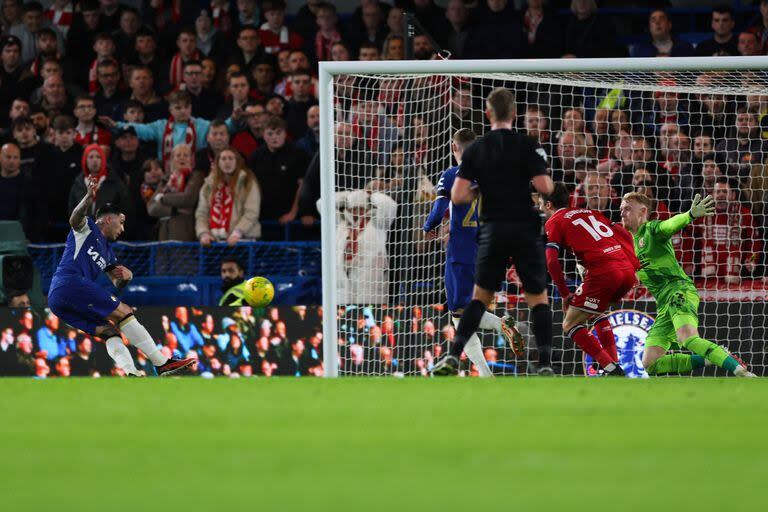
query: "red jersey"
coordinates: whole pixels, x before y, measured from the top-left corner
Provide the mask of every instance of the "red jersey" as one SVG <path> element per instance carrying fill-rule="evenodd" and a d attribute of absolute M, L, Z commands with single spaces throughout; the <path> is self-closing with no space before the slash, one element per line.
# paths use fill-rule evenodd
<path fill-rule="evenodd" d="M 621 231 L 617 230 L 607 218 L 600 213 L 589 209 L 573 208 L 562 208 L 556 212 L 546 221 L 545 228 L 548 239 L 547 247 L 568 249 L 574 253 L 581 265 L 585 267 L 587 271 L 621 267 L 629 267 L 633 264 L 628 260 L 626 252 L 631 245 L 634 256 L 634 250 L 631 236 L 620 226 Z"/>

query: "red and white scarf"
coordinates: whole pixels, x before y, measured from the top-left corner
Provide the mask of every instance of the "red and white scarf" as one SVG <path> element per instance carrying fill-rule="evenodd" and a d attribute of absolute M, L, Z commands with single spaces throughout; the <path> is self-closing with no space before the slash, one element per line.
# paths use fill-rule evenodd
<path fill-rule="evenodd" d="M 331 61 L 331 47 L 337 42 L 341 41 L 342 38 L 338 31 L 334 31 L 329 38 L 324 37 L 321 32 L 318 31 L 315 37 L 315 52 L 318 61 Z"/>
<path fill-rule="evenodd" d="M 269 54 L 277 54 L 282 49 L 287 47 L 289 43 L 289 29 L 284 25 L 280 28 L 279 32 L 275 32 L 270 28 L 268 23 L 263 23 L 260 28 L 261 30 L 260 34 L 264 51 Z"/>
<path fill-rule="evenodd" d="M 224 33 L 230 33 L 232 26 L 231 17 L 229 11 L 230 7 L 228 3 L 224 3 L 222 6 L 216 6 L 212 5 L 212 16 L 213 26 L 217 28 Z"/>
<path fill-rule="evenodd" d="M 183 80 L 183 65 L 185 61 L 183 59 L 179 51 L 177 52 L 171 60 L 169 80 L 172 87 L 175 88 L 181 84 Z M 196 49 L 192 56 L 189 60 L 201 60 L 201 56 L 199 50 Z"/>
<path fill-rule="evenodd" d="M 99 131 L 98 127 L 95 123 L 90 131 L 82 134 L 77 128 L 75 134 L 75 142 L 78 143 L 84 147 L 90 144 L 99 144 Z"/>
<path fill-rule="evenodd" d="M 234 199 L 231 187 L 224 183 L 220 183 L 217 188 L 212 194 L 210 207 L 209 226 L 212 235 L 217 238 L 224 238 L 228 235 L 232 216 Z"/>
<path fill-rule="evenodd" d="M 159 31 L 167 25 L 169 21 L 173 24 L 178 24 L 181 20 L 181 0 L 169 0 L 170 4 L 170 11 L 166 14 L 166 2 L 163 2 L 156 10 L 155 25 Z"/>
<path fill-rule="evenodd" d="M 178 193 L 183 192 L 186 186 L 187 181 L 192 171 L 189 167 L 184 169 L 174 170 L 169 176 L 167 185 L 166 192 L 173 193 Z"/>
<path fill-rule="evenodd" d="M 72 2 L 70 2 L 61 10 L 56 9 L 53 5 L 45 12 L 45 17 L 50 21 L 52 25 L 56 26 L 63 36 L 66 37 L 69 30 L 72 24 L 75 10 Z"/>
<path fill-rule="evenodd" d="M 167 121 L 165 127 L 162 141 L 163 147 L 162 152 L 163 164 L 167 165 L 171 158 L 171 153 L 174 147 L 173 132 L 174 126 L 176 122 L 172 116 L 170 116 Z M 196 137 L 196 130 L 194 122 L 190 119 L 187 123 L 187 127 L 183 144 L 190 146 L 192 155 L 195 155 Z"/>

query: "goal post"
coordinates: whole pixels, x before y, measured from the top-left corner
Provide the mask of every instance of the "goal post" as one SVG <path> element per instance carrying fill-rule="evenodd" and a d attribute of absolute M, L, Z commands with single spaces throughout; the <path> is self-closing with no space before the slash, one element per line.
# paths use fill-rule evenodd
<path fill-rule="evenodd" d="M 538 111 L 546 126 L 549 155 L 556 180 L 573 180 L 574 201 L 589 201 L 589 192 L 580 184 L 585 173 L 604 178 L 614 195 L 608 199 L 615 205 L 617 193 L 647 186 L 657 196 L 658 215 L 677 213 L 693 193 L 714 182 L 701 180 L 703 150 L 693 147 L 708 138 L 717 178 L 730 180 L 724 226 L 702 224 L 675 246 L 683 255 L 686 242 L 694 244 L 683 264 L 703 291 L 702 330 L 760 367 L 756 373 L 763 374 L 764 342 L 765 319 L 764 202 L 768 175 L 755 168 L 768 161 L 764 138 L 768 138 L 768 56 L 681 58 L 323 62 L 319 64 L 321 213 L 324 368 L 326 376 L 402 374 L 421 375 L 440 349 L 441 328 L 450 339 L 450 319 L 440 303 L 445 239 L 433 243 L 421 238 L 417 230 L 431 204 L 442 170 L 453 164 L 449 141 L 456 128 L 469 127 L 480 137 L 488 128 L 483 116 L 483 100 L 494 86 L 508 87 L 518 95 L 518 129 L 527 130 L 523 118 L 527 111 Z M 630 343 L 639 338 L 631 323 L 653 322 L 653 301 L 638 295 L 625 304 L 625 317 L 611 319 Z M 555 360 L 562 364 L 564 374 L 581 374 L 587 366 L 570 340 L 563 340 L 558 323 L 553 334 L 561 339 Z M 499 374 L 524 374 L 526 369 L 499 345 L 498 335 L 483 338 Z M 511 274 L 496 309 L 514 311 L 519 292 Z M 457 96 L 470 90 L 467 117 L 457 116 Z M 357 209 L 376 213 L 376 219 L 359 221 Z M 719 314 L 738 317 L 735 325 L 718 320 Z M 703 233 L 719 236 L 717 248 L 709 244 Z M 652 152 L 653 158 L 630 156 L 634 150 Z M 526 325 L 523 307 L 518 318 Z M 745 143 L 750 157 L 743 157 Z M 643 318 L 629 318 L 633 311 Z"/>

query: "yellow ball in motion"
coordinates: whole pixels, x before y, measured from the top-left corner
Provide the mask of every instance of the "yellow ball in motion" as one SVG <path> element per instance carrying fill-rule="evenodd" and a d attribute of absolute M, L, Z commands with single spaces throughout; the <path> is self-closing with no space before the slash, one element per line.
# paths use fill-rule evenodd
<path fill-rule="evenodd" d="M 270 304 L 274 297 L 274 286 L 269 280 L 263 277 L 254 277 L 246 281 L 244 288 L 244 296 L 247 303 L 254 307 L 263 307 Z"/>

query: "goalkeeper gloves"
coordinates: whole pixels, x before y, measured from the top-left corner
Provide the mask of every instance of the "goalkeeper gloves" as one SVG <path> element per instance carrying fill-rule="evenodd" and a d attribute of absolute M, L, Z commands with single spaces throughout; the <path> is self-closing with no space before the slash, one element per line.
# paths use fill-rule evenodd
<path fill-rule="evenodd" d="M 696 219 L 714 215 L 715 211 L 715 203 L 714 198 L 710 195 L 708 195 L 702 199 L 700 194 L 696 194 L 693 199 L 689 214 L 692 219 Z"/>

